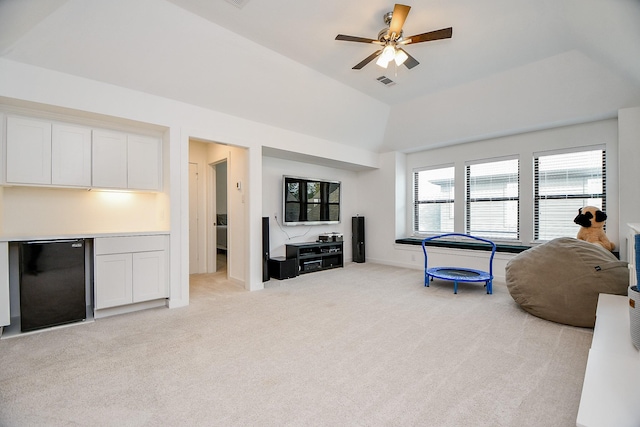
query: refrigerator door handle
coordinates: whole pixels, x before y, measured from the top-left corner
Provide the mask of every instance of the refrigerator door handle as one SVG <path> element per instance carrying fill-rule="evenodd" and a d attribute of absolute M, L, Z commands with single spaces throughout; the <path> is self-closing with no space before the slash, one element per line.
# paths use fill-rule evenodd
<path fill-rule="evenodd" d="M 33 241 L 21 242 L 24 244 L 39 244 L 58 243 L 71 243 L 82 242 L 85 240 L 83 239 L 69 239 L 63 240 L 65 239 L 61 240 L 41 240 Z"/>

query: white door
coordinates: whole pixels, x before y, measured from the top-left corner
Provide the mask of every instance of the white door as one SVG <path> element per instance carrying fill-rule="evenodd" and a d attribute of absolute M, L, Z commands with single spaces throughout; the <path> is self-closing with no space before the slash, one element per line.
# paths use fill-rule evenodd
<path fill-rule="evenodd" d="M 189 273 L 192 274 L 199 273 L 198 234 L 198 210 L 199 203 L 198 196 L 199 192 L 198 167 L 197 163 L 189 163 Z"/>

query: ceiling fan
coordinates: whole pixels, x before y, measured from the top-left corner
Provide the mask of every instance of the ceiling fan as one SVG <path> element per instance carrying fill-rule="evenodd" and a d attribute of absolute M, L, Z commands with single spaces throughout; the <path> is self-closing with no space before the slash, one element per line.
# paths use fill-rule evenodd
<path fill-rule="evenodd" d="M 399 66 L 403 64 L 410 70 L 420 63 L 405 51 L 402 46 L 412 43 L 417 43 L 444 39 L 452 37 L 452 27 L 442 29 L 412 36 L 404 39 L 402 28 L 410 9 L 410 6 L 399 4 L 395 4 L 394 10 L 383 15 L 384 22 L 389 28 L 383 28 L 378 34 L 378 38 L 374 39 L 338 34 L 336 40 L 376 44 L 384 47 L 375 52 L 351 68 L 359 70 L 377 57 L 379 57 L 375 63 L 385 69 L 392 60 Z"/>

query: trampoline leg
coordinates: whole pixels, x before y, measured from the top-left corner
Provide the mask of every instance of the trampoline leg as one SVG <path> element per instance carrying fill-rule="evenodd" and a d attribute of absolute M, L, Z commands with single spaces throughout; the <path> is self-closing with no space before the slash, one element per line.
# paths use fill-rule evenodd
<path fill-rule="evenodd" d="M 425 287 L 429 287 L 429 275 L 427 274 L 425 274 L 425 280 L 424 285 Z"/>
<path fill-rule="evenodd" d="M 492 294 L 492 281 L 490 280 L 486 282 L 487 292 L 487 294 Z"/>
<path fill-rule="evenodd" d="M 458 282 L 456 281 L 454 281 L 454 294 L 457 294 L 458 284 Z"/>

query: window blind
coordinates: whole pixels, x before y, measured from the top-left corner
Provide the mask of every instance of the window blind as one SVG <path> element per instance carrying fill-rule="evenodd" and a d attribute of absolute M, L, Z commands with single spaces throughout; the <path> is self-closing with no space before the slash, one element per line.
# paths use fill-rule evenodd
<path fill-rule="evenodd" d="M 437 234 L 454 231 L 454 166 L 414 171 L 414 232 L 419 233 L 432 233 Z"/>
<path fill-rule="evenodd" d="M 539 155 L 534 155 L 534 236 L 535 240 L 545 241 L 560 237 L 575 237 L 580 227 L 573 222 L 579 208 L 589 205 L 606 210 L 606 152 L 603 148 L 583 151 L 557 154 Z"/>
<path fill-rule="evenodd" d="M 470 164 L 466 165 L 466 214 L 465 219 L 467 234 L 493 239 L 515 240 L 519 238 L 519 162 L 517 158 L 483 163 Z"/>

